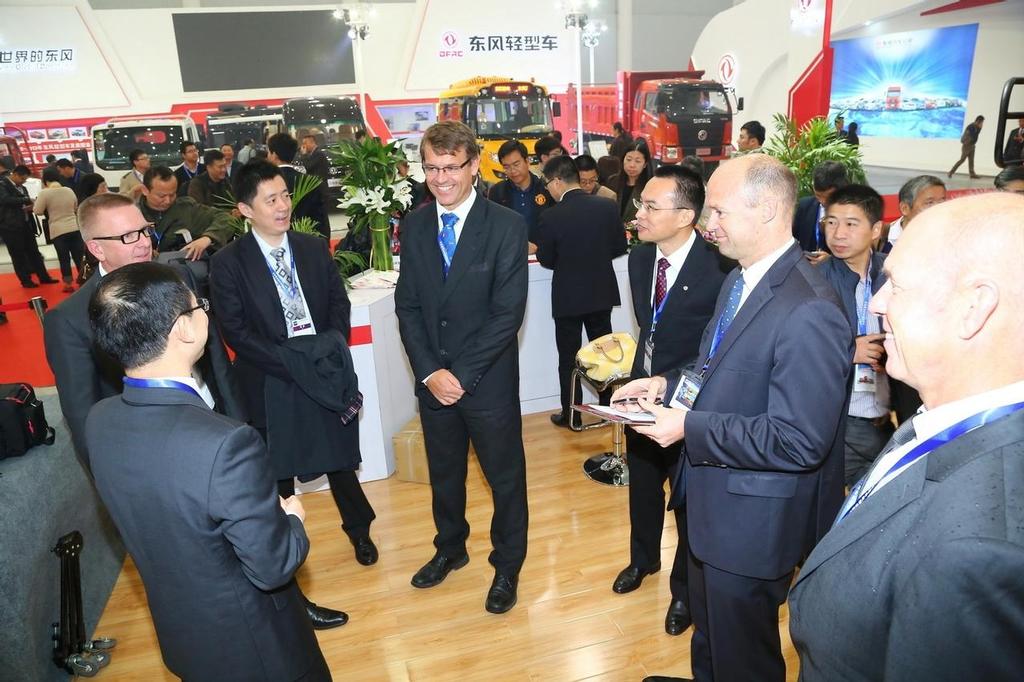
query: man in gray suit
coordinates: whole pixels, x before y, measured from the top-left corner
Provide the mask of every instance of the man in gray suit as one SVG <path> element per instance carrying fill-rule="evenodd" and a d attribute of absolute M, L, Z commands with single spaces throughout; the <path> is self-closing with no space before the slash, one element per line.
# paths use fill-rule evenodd
<path fill-rule="evenodd" d="M 171 267 L 154 263 L 129 264 L 104 277 L 90 301 L 89 311 L 97 346 L 125 368 L 124 392 L 96 403 L 87 418 L 85 432 L 97 488 L 142 576 L 165 665 L 184 680 L 331 680 L 293 576 L 308 554 L 303 507 L 296 497 L 278 497 L 262 440 L 253 428 L 213 412 L 190 371 L 204 351 L 208 328 L 208 300 L 196 298 Z"/>
<path fill-rule="evenodd" d="M 1024 234 L 1024 197 L 988 194 L 960 198 L 934 207 L 919 216 L 899 240 L 884 266 L 890 279 L 871 301 L 871 311 L 884 317 L 886 372 L 918 389 L 926 408 L 900 427 L 874 465 L 850 493 L 833 526 L 806 560 L 790 595 L 790 628 L 800 658 L 802 680 L 1019 680 L 1024 666 L 1024 505 L 1024 363 L 1019 344 L 1024 308 Z"/>

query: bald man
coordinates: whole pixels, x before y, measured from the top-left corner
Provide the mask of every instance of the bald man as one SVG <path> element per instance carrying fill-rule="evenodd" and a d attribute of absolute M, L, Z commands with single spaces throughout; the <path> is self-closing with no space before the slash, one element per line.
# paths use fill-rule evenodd
<path fill-rule="evenodd" d="M 1024 197 L 988 193 L 956 199 L 924 211 L 904 233 L 884 265 L 890 279 L 871 301 L 870 310 L 883 317 L 888 373 L 918 389 L 926 409 L 900 427 L 871 470 L 851 491 L 834 525 L 806 561 L 790 596 L 790 628 L 801 662 L 801 680 L 1020 680 L 1024 659 L 1024 370 L 1020 341 L 1024 332 Z"/>
<path fill-rule="evenodd" d="M 744 156 L 719 166 L 708 183 L 705 207 L 709 212 L 707 234 L 723 254 L 741 265 L 725 279 L 693 368 L 630 382 L 612 398 L 638 397 L 640 407 L 656 415 L 656 424 L 633 429 L 664 447 L 682 442 L 681 464 L 674 473 L 669 508 L 686 505 L 689 552 L 687 568 L 689 600 L 694 629 L 691 644 L 691 664 L 696 680 L 781 682 L 786 678 L 777 621 L 795 568 L 827 530 L 841 502 L 843 490 L 843 422 L 853 350 L 853 333 L 831 285 L 804 257 L 790 230 L 796 195 L 796 178 L 783 164 L 766 154 Z M 679 679 L 653 676 L 649 682 Z"/>

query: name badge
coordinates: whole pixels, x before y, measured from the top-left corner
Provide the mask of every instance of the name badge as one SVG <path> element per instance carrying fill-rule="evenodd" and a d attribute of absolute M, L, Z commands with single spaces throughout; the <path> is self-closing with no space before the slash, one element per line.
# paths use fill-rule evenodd
<path fill-rule="evenodd" d="M 315 334 L 311 319 L 307 318 L 302 318 L 304 319 L 292 321 L 289 326 L 289 338 L 300 336 L 311 335 Z"/>
<path fill-rule="evenodd" d="M 654 347 L 653 337 L 649 336 L 644 345 L 644 363 L 643 365 L 646 376 L 652 376 L 652 367 Z"/>
<path fill-rule="evenodd" d="M 671 408 L 679 408 L 692 409 L 702 387 L 702 381 L 698 375 L 688 370 L 683 370 L 676 390 L 669 404 Z"/>
<path fill-rule="evenodd" d="M 855 370 L 853 392 L 876 392 L 877 379 L 875 370 L 869 365 L 856 365 Z"/>

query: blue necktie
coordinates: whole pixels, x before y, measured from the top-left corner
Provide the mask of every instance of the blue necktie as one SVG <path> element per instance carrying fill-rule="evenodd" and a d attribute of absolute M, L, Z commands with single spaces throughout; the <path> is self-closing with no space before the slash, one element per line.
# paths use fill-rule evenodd
<path fill-rule="evenodd" d="M 707 371 L 708 367 L 728 329 L 736 315 L 739 307 L 744 285 L 744 280 L 741 274 L 734 283 L 730 292 L 729 297 L 716 326 L 710 349 L 707 357 L 705 361 L 702 373 Z"/>
<path fill-rule="evenodd" d="M 446 212 L 441 215 L 442 224 L 443 226 L 438 237 L 438 241 L 441 251 L 443 260 L 442 265 L 443 277 L 446 278 L 451 266 L 456 248 L 456 240 L 454 227 L 459 219 L 457 215 L 450 212 Z"/>

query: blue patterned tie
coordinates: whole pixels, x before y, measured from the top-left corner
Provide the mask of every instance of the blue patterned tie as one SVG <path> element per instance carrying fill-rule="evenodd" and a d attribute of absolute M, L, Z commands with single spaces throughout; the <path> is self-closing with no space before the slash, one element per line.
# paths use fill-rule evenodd
<path fill-rule="evenodd" d="M 443 226 L 438 237 L 438 241 L 441 251 L 443 260 L 442 265 L 443 277 L 446 278 L 451 266 L 456 248 L 456 240 L 454 227 L 459 219 L 457 215 L 450 212 L 441 214 L 441 218 Z"/>
<path fill-rule="evenodd" d="M 731 290 L 725 307 L 718 325 L 719 330 L 719 337 L 724 336 L 729 327 L 734 319 L 739 307 L 744 285 L 744 280 L 741 274 L 735 282 Z"/>

